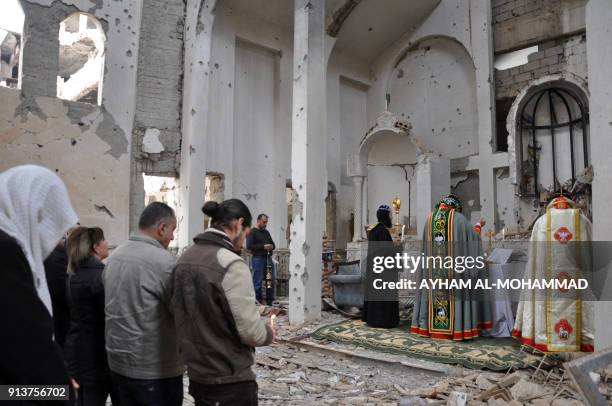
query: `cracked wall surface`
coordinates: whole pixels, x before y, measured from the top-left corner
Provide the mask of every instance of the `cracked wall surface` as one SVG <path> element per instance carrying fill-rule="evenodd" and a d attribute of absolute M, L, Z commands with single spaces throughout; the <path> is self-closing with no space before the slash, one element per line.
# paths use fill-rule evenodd
<path fill-rule="evenodd" d="M 0 88 L 0 172 L 14 165 L 30 163 L 46 166 L 57 173 L 66 184 L 74 207 L 82 225 L 102 227 L 111 246 L 118 245 L 128 237 L 130 160 L 129 155 L 133 113 L 136 63 L 131 67 L 121 63 L 128 46 L 137 51 L 141 4 L 138 0 L 97 1 L 83 0 L 22 0 L 25 16 L 23 42 L 22 86 L 20 90 Z M 56 98 L 60 51 L 59 38 L 60 22 L 75 12 L 89 13 L 99 21 L 106 36 L 104 82 L 101 107 L 88 103 L 72 102 Z M 120 19 L 119 25 L 108 24 Z"/>
<path fill-rule="evenodd" d="M 20 164 L 33 163 L 44 166 L 56 172 L 67 185 L 72 203 L 82 225 L 102 227 L 110 244 L 116 245 L 125 239 L 128 208 L 125 202 L 130 189 L 127 182 L 129 161 L 127 137 L 108 112 L 101 107 L 41 96 L 24 98 L 23 93 L 12 89 L 0 88 L 0 171 Z"/>

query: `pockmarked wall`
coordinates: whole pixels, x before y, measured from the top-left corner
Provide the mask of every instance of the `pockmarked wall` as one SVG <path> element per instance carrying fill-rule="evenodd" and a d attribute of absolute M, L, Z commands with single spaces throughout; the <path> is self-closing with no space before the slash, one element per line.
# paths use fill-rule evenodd
<path fill-rule="evenodd" d="M 293 32 L 289 27 L 263 20 L 219 2 L 216 8 L 213 29 L 211 62 L 207 74 L 210 79 L 210 97 L 206 135 L 207 139 L 206 171 L 224 176 L 224 198 L 238 198 L 245 202 L 254 216 L 265 212 L 269 217 L 269 230 L 277 246 L 282 249 L 287 246 L 286 232 L 288 226 L 286 188 L 291 176 L 291 113 Z M 192 114 L 203 114 L 196 105 Z"/>
<path fill-rule="evenodd" d="M 22 85 L 20 90 L 0 88 L 0 171 L 22 164 L 35 164 L 44 166 L 56 172 L 66 184 L 73 205 L 83 226 L 102 226 L 110 246 L 121 244 L 129 235 L 130 160 L 129 155 L 133 118 L 137 61 L 126 60 L 126 54 L 137 55 L 142 3 L 138 0 L 123 1 L 55 0 L 23 0 L 21 4 L 25 13 L 23 41 L 23 57 L 21 67 Z M 93 16 L 100 22 L 106 38 L 102 101 L 101 105 L 61 100 L 56 97 L 59 53 L 59 23 L 75 12 L 83 12 Z"/>

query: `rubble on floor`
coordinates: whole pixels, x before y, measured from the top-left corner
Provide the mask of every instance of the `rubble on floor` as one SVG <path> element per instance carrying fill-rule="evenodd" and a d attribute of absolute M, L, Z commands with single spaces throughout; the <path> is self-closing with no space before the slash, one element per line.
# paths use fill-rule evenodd
<path fill-rule="evenodd" d="M 289 327 L 286 315 L 277 318 L 280 330 L 277 342 L 270 346 L 257 349 L 255 370 L 259 386 L 259 397 L 261 405 L 309 405 L 313 404 L 330 405 L 387 405 L 514 406 L 522 405 L 545 406 L 568 406 L 585 404 L 574 384 L 563 370 L 561 361 L 555 357 L 545 357 L 538 366 L 504 373 L 471 370 L 461 367 L 442 366 L 438 369 L 431 367 L 432 363 L 422 365 L 400 362 L 395 358 L 371 356 L 371 351 L 353 348 L 349 350 L 338 344 L 324 346 L 309 342 L 306 337 L 320 327 L 341 321 L 344 317 L 328 312 L 323 312 L 322 321 L 316 324 L 303 326 L 299 328 Z M 612 367 L 597 373 L 596 381 L 609 402 L 612 398 Z"/>

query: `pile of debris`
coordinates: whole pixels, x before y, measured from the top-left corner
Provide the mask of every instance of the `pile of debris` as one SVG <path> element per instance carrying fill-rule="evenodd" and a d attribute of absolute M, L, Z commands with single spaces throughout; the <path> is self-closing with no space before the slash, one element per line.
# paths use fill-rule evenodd
<path fill-rule="evenodd" d="M 314 404 L 329 405 L 397 405 L 416 388 L 422 385 L 432 385 L 440 379 L 439 375 L 416 370 L 399 372 L 383 365 L 369 364 L 345 357 L 340 354 L 327 353 L 292 345 L 285 342 L 257 349 L 254 369 L 259 387 L 259 402 L 263 405 L 310 405 Z"/>
<path fill-rule="evenodd" d="M 255 370 L 259 387 L 260 404 L 269 405 L 304 405 L 317 404 L 340 405 L 397 405 L 502 406 L 506 405 L 561 406 L 585 405 L 585 398 L 593 399 L 585 391 L 584 385 L 568 367 L 576 362 L 567 363 L 567 358 L 538 352 L 537 363 L 512 369 L 505 373 L 469 370 L 459 366 L 440 365 L 437 370 L 426 362 L 406 362 L 388 354 L 374 354 L 368 350 L 344 344 L 312 342 L 308 337 L 317 329 L 347 319 L 341 315 L 331 312 L 323 312 L 322 319 L 319 323 L 297 327 L 290 326 L 286 314 L 278 316 L 277 321 L 280 330 L 276 341 L 272 346 L 257 349 Z M 612 365 L 601 368 L 606 364 L 589 362 L 582 369 L 588 369 L 587 378 L 603 398 L 604 404 L 612 404 Z M 535 352 L 524 346 L 521 351 Z"/>
<path fill-rule="evenodd" d="M 540 364 L 534 373 L 528 370 L 520 370 L 501 376 L 497 374 L 480 372 L 470 374 L 460 378 L 447 379 L 431 387 L 422 388 L 412 392 L 409 397 L 402 400 L 399 405 L 429 405 L 433 404 L 455 406 L 482 406 L 486 405 L 503 406 L 518 406 L 522 405 L 545 406 L 570 406 L 586 404 L 580 395 L 581 391 L 560 365 L 547 370 L 542 368 Z M 590 374 L 591 378 L 608 404 L 612 404 L 612 366 Z"/>

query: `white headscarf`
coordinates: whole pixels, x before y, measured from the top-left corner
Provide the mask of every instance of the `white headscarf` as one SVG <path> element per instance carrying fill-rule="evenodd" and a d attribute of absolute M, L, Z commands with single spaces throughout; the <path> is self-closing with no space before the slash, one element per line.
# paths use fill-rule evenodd
<path fill-rule="evenodd" d="M 16 240 L 21 247 L 32 271 L 37 294 L 48 310 L 52 314 L 51 300 L 46 279 L 43 262 L 52 251 L 66 232 L 77 223 L 78 219 L 72 207 L 66 187 L 60 178 L 50 170 L 39 166 L 31 165 L 25 165 L 12 168 L 0 174 L 0 229 Z"/>

